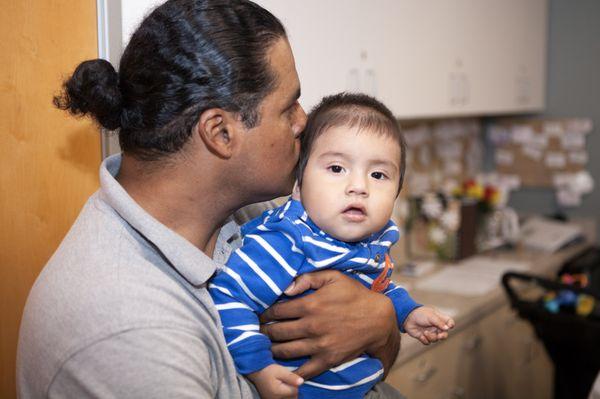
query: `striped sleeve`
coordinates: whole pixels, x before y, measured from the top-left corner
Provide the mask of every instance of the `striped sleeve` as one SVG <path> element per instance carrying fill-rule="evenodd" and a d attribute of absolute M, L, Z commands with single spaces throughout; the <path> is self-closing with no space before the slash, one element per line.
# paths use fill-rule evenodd
<path fill-rule="evenodd" d="M 270 351 L 271 344 L 268 338 L 259 332 L 259 321 L 258 316 L 274 303 L 282 295 L 284 290 L 291 284 L 304 260 L 301 248 L 301 239 L 297 228 L 285 218 L 276 223 L 261 224 L 245 235 L 242 247 L 234 252 L 224 268 L 209 284 L 209 289 L 220 315 L 228 348 L 240 373 L 247 374 L 258 371 L 275 362 Z"/>
<path fill-rule="evenodd" d="M 407 316 L 415 309 L 421 306 L 423 306 L 412 299 L 405 288 L 391 281 L 383 294 L 386 295 L 391 300 L 395 310 L 397 324 L 401 332 L 405 332 L 403 326 Z M 360 282 L 365 286 L 370 289 L 372 286 L 374 280 L 378 275 L 378 273 L 354 273 L 349 275 Z"/>
<path fill-rule="evenodd" d="M 389 285 L 384 293 L 392 302 L 395 310 L 398 326 L 401 331 L 405 333 L 403 326 L 408 315 L 415 309 L 422 306 L 413 300 L 405 289 L 401 286 L 391 281 Z"/>

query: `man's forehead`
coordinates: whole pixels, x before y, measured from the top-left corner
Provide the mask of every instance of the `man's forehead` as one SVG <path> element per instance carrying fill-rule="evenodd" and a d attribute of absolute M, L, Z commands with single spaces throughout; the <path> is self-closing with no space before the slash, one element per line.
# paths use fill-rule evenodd
<path fill-rule="evenodd" d="M 273 45 L 269 51 L 269 63 L 276 76 L 278 88 L 285 96 L 294 96 L 300 89 L 300 84 L 292 51 L 287 40 L 283 38 L 273 44 Z"/>

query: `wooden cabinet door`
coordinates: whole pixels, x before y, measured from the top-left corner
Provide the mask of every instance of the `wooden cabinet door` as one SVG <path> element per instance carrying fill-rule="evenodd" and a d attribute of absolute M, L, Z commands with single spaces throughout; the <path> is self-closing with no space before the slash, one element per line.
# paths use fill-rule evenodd
<path fill-rule="evenodd" d="M 80 61 L 97 57 L 96 1 L 72 1 L 5 1 L 0 14 L 0 142 L 0 299 L 1 312 L 0 357 L 0 398 L 15 398 L 15 360 L 18 330 L 23 307 L 30 288 L 39 272 L 63 238 L 88 196 L 97 189 L 100 158 L 100 136 L 97 128 L 88 121 L 79 121 L 52 107 L 52 96 L 58 92 L 63 78 L 70 74 Z"/>
<path fill-rule="evenodd" d="M 507 306 L 503 307 L 486 318 L 481 324 L 482 333 L 485 337 L 483 351 L 490 367 L 486 369 L 487 380 L 492 382 L 487 397 L 500 399 L 519 398 L 527 398 L 548 399 L 552 397 L 552 365 L 548 358 L 542 345 L 537 338 L 530 324 L 520 318 Z"/>
<path fill-rule="evenodd" d="M 400 366 L 391 370 L 385 381 L 397 389 L 405 396 L 411 399 L 444 399 L 451 398 L 455 390 L 453 383 L 457 379 L 456 374 L 458 367 L 460 349 L 462 341 L 461 336 L 457 335 L 444 342 L 435 345 L 432 349 Z M 414 339 L 408 337 L 402 339 Z"/>
<path fill-rule="evenodd" d="M 552 366 L 541 344 L 536 338 L 530 325 L 526 322 L 517 318 L 506 305 L 473 324 L 451 336 L 447 341 L 431 346 L 426 352 L 395 368 L 390 372 L 387 381 L 410 399 L 502 399 L 523 398 L 550 399 L 552 395 Z"/>
<path fill-rule="evenodd" d="M 456 378 L 453 384 L 454 388 L 452 394 L 449 398 L 456 399 L 467 399 L 486 398 L 490 399 L 492 391 L 491 387 L 495 378 L 490 371 L 495 367 L 490 354 L 485 351 L 486 343 L 489 338 L 486 334 L 481 322 L 477 322 L 460 334 L 460 350 L 458 354 Z"/>

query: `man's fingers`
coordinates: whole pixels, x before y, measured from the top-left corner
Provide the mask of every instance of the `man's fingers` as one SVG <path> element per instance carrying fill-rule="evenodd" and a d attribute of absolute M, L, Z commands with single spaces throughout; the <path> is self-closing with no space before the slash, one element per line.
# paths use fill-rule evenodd
<path fill-rule="evenodd" d="M 314 340 L 310 339 L 301 339 L 293 341 L 281 343 L 273 343 L 271 349 L 274 357 L 282 359 L 288 359 L 311 355 L 317 352 Z"/>
<path fill-rule="evenodd" d="M 299 375 L 306 380 L 320 374 L 328 369 L 328 365 L 321 359 L 317 357 L 313 357 L 294 372 Z"/>
<path fill-rule="evenodd" d="M 261 332 L 269 337 L 272 342 L 279 342 L 290 341 L 292 340 L 306 338 L 307 334 L 305 330 L 306 323 L 299 320 L 293 320 L 291 321 L 274 323 L 270 324 L 263 324 L 259 327 Z"/>
<path fill-rule="evenodd" d="M 299 295 L 309 289 L 313 289 L 316 290 L 334 281 L 340 273 L 332 270 L 325 270 L 317 272 L 304 274 L 295 279 L 295 281 L 285 290 L 285 294 L 289 296 Z"/>
<path fill-rule="evenodd" d="M 307 302 L 306 297 L 303 297 L 292 300 L 276 303 L 260 315 L 260 323 L 266 323 L 272 321 L 277 321 L 282 320 L 299 318 L 305 315 L 306 311 L 306 307 L 305 303 Z"/>

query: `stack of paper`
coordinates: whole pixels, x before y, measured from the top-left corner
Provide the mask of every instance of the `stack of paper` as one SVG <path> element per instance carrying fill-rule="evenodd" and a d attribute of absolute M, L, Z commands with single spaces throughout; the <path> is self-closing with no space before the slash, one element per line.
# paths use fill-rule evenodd
<path fill-rule="evenodd" d="M 416 283 L 415 288 L 420 290 L 449 293 L 454 295 L 471 296 L 477 296 L 484 295 L 497 288 L 500 283 L 502 275 L 508 271 L 526 271 L 530 269 L 529 264 L 525 262 L 502 260 L 481 256 L 470 258 L 456 265 L 446 267 L 433 275 Z"/>

